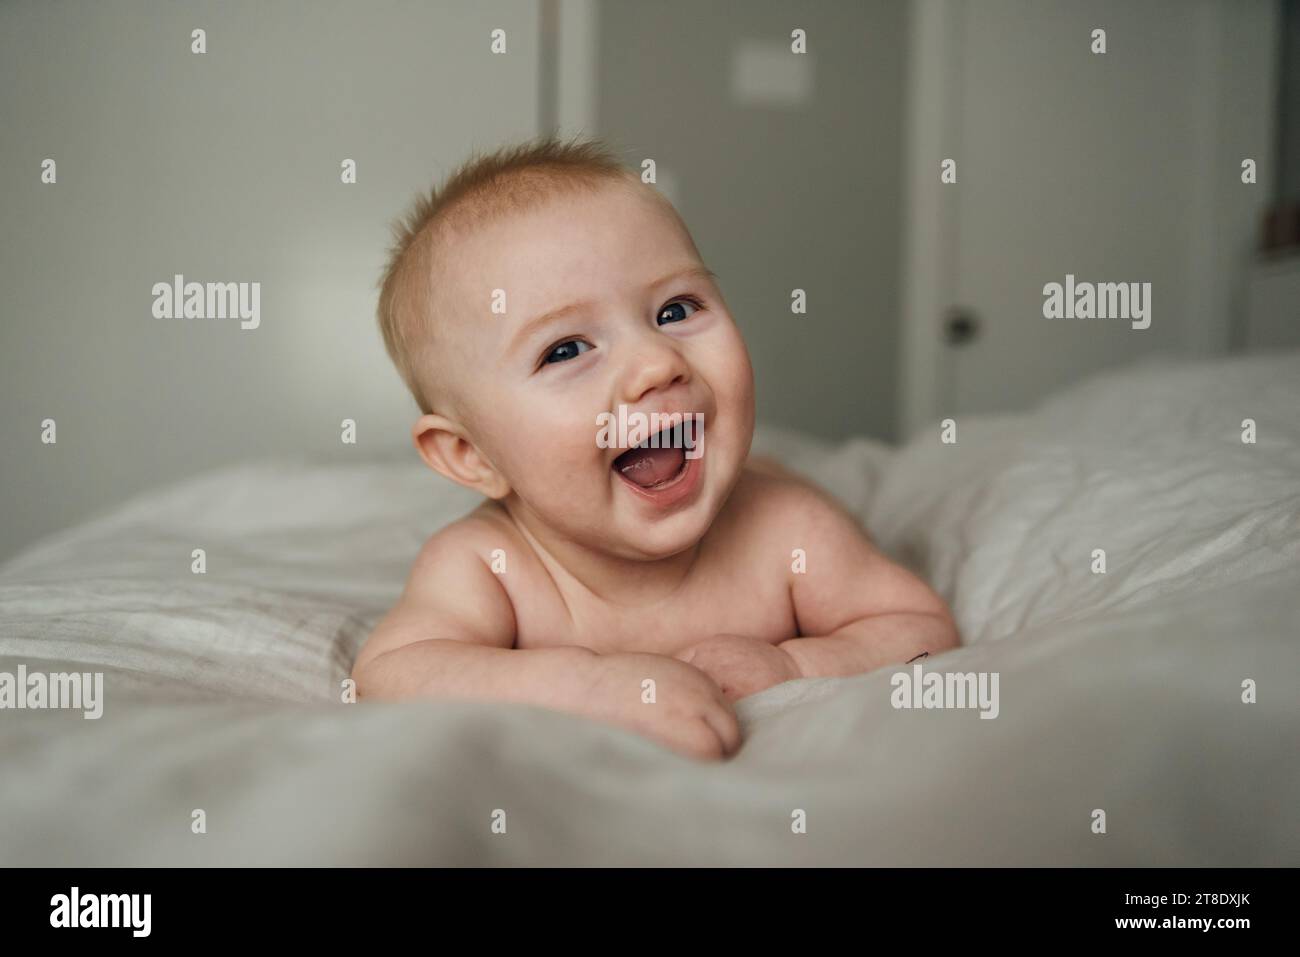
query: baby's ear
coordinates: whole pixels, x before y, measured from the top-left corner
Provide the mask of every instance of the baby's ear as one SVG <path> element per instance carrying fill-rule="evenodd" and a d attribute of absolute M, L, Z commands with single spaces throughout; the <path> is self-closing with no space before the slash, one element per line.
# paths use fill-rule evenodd
<path fill-rule="evenodd" d="M 510 488 L 505 479 L 466 436 L 462 427 L 446 417 L 435 414 L 424 414 L 412 428 L 412 440 L 425 463 L 433 470 L 453 481 L 493 499 L 500 499 L 509 493 Z"/>

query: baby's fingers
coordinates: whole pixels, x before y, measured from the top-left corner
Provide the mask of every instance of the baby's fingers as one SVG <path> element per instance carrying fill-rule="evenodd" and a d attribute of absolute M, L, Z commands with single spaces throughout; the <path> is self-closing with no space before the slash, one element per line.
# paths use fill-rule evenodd
<path fill-rule="evenodd" d="M 702 716 L 697 718 L 658 723 L 650 729 L 651 735 L 658 739 L 660 743 L 681 754 L 699 760 L 718 760 L 725 756 L 726 750 L 723 740 L 708 722 Z"/>
<path fill-rule="evenodd" d="M 717 707 L 706 709 L 704 716 L 705 721 L 720 741 L 725 755 L 730 755 L 738 750 L 742 739 L 738 721 L 734 711 L 730 704 L 725 704 Z"/>

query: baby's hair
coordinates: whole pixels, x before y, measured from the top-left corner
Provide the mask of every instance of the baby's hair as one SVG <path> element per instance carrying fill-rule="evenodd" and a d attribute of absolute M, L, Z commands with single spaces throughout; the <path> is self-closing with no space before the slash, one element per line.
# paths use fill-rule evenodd
<path fill-rule="evenodd" d="M 474 154 L 448 177 L 443 185 L 417 197 L 405 215 L 393 224 L 393 241 L 379 286 L 378 320 L 387 351 L 423 413 L 432 412 L 430 397 L 416 375 L 418 345 L 428 338 L 435 248 L 455 230 L 478 225 L 495 216 L 527 210 L 564 191 L 591 189 L 611 181 L 636 179 L 636 175 L 620 163 L 610 148 L 599 139 L 575 137 L 567 142 L 552 135 L 509 146 L 484 154 Z"/>

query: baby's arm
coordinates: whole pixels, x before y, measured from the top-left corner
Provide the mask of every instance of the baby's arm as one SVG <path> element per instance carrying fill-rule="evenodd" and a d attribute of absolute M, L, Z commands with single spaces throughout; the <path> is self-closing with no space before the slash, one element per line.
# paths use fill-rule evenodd
<path fill-rule="evenodd" d="M 855 518 L 819 492 L 805 486 L 796 496 L 794 521 L 785 527 L 802 542 L 792 541 L 785 549 L 802 548 L 806 551 L 806 572 L 791 575 L 791 598 L 801 637 L 786 640 L 778 646 L 788 654 L 804 677 L 850 675 L 906 662 L 924 653 L 933 654 L 959 645 L 959 635 L 947 605 L 925 582 L 889 559 L 871 544 Z"/>
<path fill-rule="evenodd" d="M 472 549 L 473 531 L 455 525 L 433 537 L 419 553 L 400 600 L 377 625 L 352 666 L 359 696 L 392 700 L 423 696 L 489 698 L 542 704 L 547 697 L 565 698 L 572 689 L 578 660 L 590 653 L 575 647 L 546 648 L 535 652 L 514 652 L 515 619 L 511 603 L 498 578 Z"/>
<path fill-rule="evenodd" d="M 518 702 L 579 714 L 631 728 L 695 757 L 718 757 L 737 748 L 740 734 L 734 713 L 714 682 L 696 668 L 662 656 L 638 654 L 599 655 L 581 646 L 557 646 L 532 649 L 515 649 L 516 620 L 510 597 L 485 558 L 492 550 L 472 518 L 441 531 L 421 550 L 400 601 L 376 627 L 352 667 L 359 697 L 392 700 L 417 697 L 461 698 Z M 648 677 L 656 682 L 656 703 L 643 704 L 642 683 Z"/>

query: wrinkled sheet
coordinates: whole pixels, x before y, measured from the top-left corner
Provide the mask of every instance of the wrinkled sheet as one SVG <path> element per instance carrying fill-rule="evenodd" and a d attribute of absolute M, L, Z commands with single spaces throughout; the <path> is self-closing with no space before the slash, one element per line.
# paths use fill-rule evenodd
<path fill-rule="evenodd" d="M 79 712 L 0 710 L 0 864 L 841 864 L 1297 865 L 1300 861 L 1298 734 L 1300 727 L 1300 354 L 1195 363 L 1148 362 L 1071 387 L 1032 413 L 957 419 L 955 444 L 941 443 L 939 425 L 897 450 L 863 438 L 833 446 L 796 433 L 764 428 L 755 443 L 841 497 L 885 550 L 926 576 L 951 603 L 966 644 L 925 662 L 925 670 L 998 673 L 999 717 L 984 721 L 975 710 L 894 709 L 890 669 L 856 677 L 792 681 L 739 702 L 746 743 L 723 764 L 695 763 L 628 732 L 539 708 L 474 702 L 341 703 L 340 685 L 369 629 L 398 595 L 414 554 L 430 533 L 471 508 L 476 499 L 405 458 L 251 463 L 146 494 L 100 518 L 46 539 L 0 569 L 0 671 L 104 671 L 104 717 L 85 721 Z M 191 573 L 192 549 L 206 550 L 207 574 Z M 207 833 L 191 833 L 192 811 L 205 810 Z M 1240 441 L 1245 418 L 1256 421 L 1257 442 Z M 1257 682 L 1257 702 L 1241 701 L 1245 680 Z M 1106 833 L 1093 833 L 1094 810 L 1106 811 Z M 1094 549 L 1105 550 L 1106 572 L 1095 572 Z M 492 832 L 496 812 L 505 811 L 506 833 Z M 807 833 L 790 827 L 802 810 Z"/>

